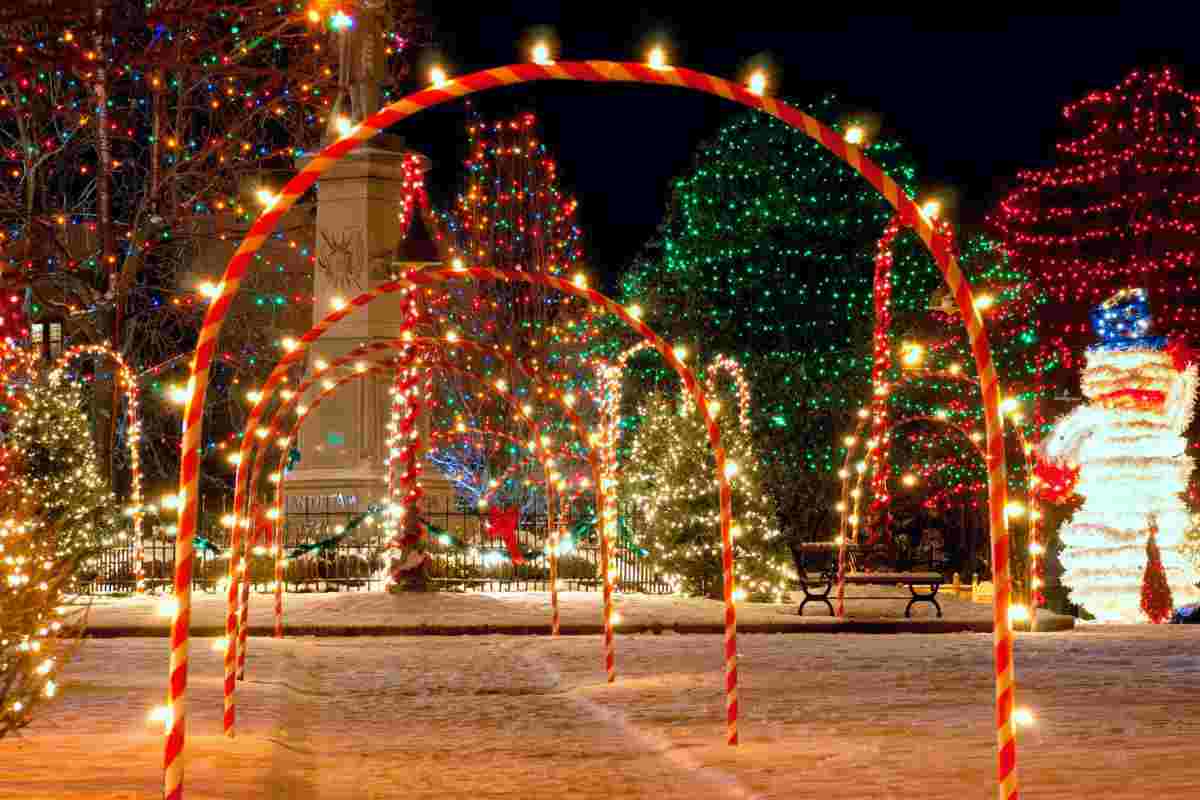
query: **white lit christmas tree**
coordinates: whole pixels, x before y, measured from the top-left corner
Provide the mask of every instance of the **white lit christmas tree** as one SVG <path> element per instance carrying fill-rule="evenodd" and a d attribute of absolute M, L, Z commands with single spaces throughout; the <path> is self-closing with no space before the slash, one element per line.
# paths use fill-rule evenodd
<path fill-rule="evenodd" d="M 35 705 L 57 693 L 56 677 L 82 622 L 82 612 L 62 613 L 75 591 L 78 572 L 99 545 L 112 543 L 120 522 L 115 502 L 101 476 L 89 420 L 81 410 L 85 402 L 76 385 L 47 381 L 42 375 L 13 394 L 7 430 L 0 445 L 0 687 L 0 737 L 30 723 Z"/>
<path fill-rule="evenodd" d="M 1194 463 L 1185 453 L 1187 442 L 1183 435 L 1192 418 L 1197 386 L 1197 370 L 1183 346 L 1168 346 L 1165 337 L 1153 335 L 1151 314 L 1145 290 L 1127 288 L 1091 311 L 1092 327 L 1101 341 L 1088 349 L 1080 386 L 1088 402 L 1059 421 L 1042 445 L 1039 473 L 1045 491 L 1052 499 L 1069 496 L 1072 489 L 1084 498 L 1083 504 L 1061 528 L 1063 583 L 1071 589 L 1071 598 L 1100 622 L 1146 622 L 1140 607 L 1149 535 L 1154 526 L 1163 569 L 1176 605 L 1198 599 L 1194 567 L 1181 551 L 1191 516 L 1183 498 Z"/>
<path fill-rule="evenodd" d="M 719 500 L 712 453 L 703 421 L 692 403 L 652 392 L 638 408 L 640 423 L 621 476 L 621 495 L 627 510 L 636 514 L 637 544 L 646 547 L 657 570 L 683 593 L 696 596 L 720 597 L 722 588 L 722 547 L 719 532 Z M 710 402 L 710 410 L 715 407 L 728 460 L 734 520 L 735 599 L 781 601 L 790 587 L 791 560 L 778 526 L 773 502 L 764 490 L 750 432 L 739 427 L 736 416 L 737 402 Z"/>

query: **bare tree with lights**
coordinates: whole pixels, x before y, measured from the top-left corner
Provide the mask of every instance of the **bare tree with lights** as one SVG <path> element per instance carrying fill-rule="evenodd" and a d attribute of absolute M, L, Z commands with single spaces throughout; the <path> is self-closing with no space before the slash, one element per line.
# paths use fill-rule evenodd
<path fill-rule="evenodd" d="M 0 14 L 0 243 L 5 285 L 24 288 L 32 320 L 61 320 L 71 341 L 111 343 L 155 382 L 146 394 L 146 465 L 152 477 L 169 478 L 178 459 L 178 422 L 164 401 L 194 342 L 206 302 L 204 280 L 214 277 L 257 213 L 309 149 L 389 96 L 407 75 L 410 53 L 422 33 L 410 0 L 355 0 L 298 4 L 259 0 L 156 0 L 146 3 L 26 0 L 7 4 Z M 313 212 L 311 205 L 291 212 L 236 303 L 206 413 L 210 431 L 235 431 L 244 400 L 235 388 L 270 364 L 279 332 L 300 324 L 309 313 Z M 110 377 L 98 370 L 93 414 L 106 473 L 116 436 L 115 392 Z M 368 88 L 362 79 L 365 59 L 386 64 L 386 81 Z"/>

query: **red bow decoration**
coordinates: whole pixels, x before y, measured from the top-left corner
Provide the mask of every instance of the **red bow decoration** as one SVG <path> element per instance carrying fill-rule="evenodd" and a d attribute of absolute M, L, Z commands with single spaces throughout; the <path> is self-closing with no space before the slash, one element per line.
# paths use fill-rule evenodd
<path fill-rule="evenodd" d="M 1185 339 L 1181 338 L 1172 338 L 1169 342 L 1167 348 L 1167 353 L 1171 356 L 1174 366 L 1177 370 L 1182 371 L 1197 361 L 1197 352 L 1191 348 Z"/>
<path fill-rule="evenodd" d="M 1079 477 L 1079 467 L 1062 466 L 1038 459 L 1034 467 L 1034 474 L 1038 479 L 1037 495 L 1042 500 L 1052 503 L 1063 503 L 1072 497 Z"/>
<path fill-rule="evenodd" d="M 519 519 L 519 513 L 516 507 L 501 509 L 493 507 L 489 509 L 489 522 L 486 527 L 487 535 L 491 538 L 502 538 L 505 543 L 513 563 L 524 563 L 524 557 L 517 542 L 516 531 Z"/>

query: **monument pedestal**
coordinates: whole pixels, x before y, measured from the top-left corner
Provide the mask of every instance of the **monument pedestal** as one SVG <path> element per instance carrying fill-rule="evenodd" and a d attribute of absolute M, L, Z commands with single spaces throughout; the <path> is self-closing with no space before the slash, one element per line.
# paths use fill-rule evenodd
<path fill-rule="evenodd" d="M 406 163 L 415 156 L 398 139 L 384 135 L 334 165 L 318 182 L 313 324 L 321 320 L 339 304 L 391 278 L 398 261 L 403 269 L 439 262 L 430 252 L 408 258 L 399 222 L 404 201 Z M 390 414 L 390 375 L 372 374 L 348 383 L 326 399 L 306 420 L 297 438 L 301 456 L 296 469 L 285 476 L 284 487 L 288 510 L 317 506 L 360 513 L 383 500 L 387 486 L 387 424 Z M 399 337 L 404 313 L 400 293 L 381 296 L 336 324 L 311 349 L 308 363 L 331 362 L 363 344 Z M 453 488 L 432 463 L 425 462 L 422 489 L 439 507 L 453 501 Z M 421 421 L 422 436 L 428 437 L 428 416 Z M 417 155 L 426 170 L 428 161 Z"/>

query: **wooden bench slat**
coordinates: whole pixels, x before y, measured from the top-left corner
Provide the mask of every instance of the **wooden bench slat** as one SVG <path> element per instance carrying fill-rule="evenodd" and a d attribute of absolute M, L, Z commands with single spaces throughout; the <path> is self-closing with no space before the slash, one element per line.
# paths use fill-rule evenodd
<path fill-rule="evenodd" d="M 868 573 L 854 572 L 845 574 L 845 582 L 849 583 L 870 584 L 888 584 L 893 583 L 918 584 L 945 583 L 943 574 L 930 572 L 914 573 Z"/>

